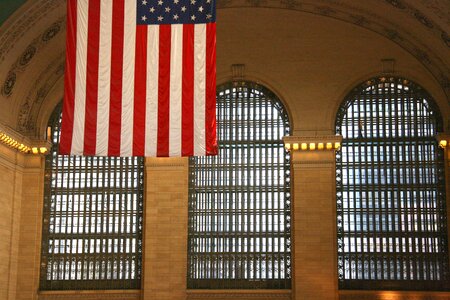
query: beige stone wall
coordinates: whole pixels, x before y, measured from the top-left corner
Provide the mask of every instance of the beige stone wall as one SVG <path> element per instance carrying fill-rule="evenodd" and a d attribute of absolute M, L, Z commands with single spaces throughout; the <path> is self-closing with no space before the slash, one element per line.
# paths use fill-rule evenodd
<path fill-rule="evenodd" d="M 44 165 L 40 157 L 22 156 L 0 145 L 0 299 L 143 299 L 147 300 L 224 299 L 293 299 L 297 300 L 346 299 L 450 299 L 450 293 L 339 292 L 337 288 L 334 160 L 332 152 L 296 154 L 293 159 L 293 260 L 294 274 L 292 291 L 194 291 L 186 289 L 186 277 L 188 168 L 187 159 L 147 159 L 144 228 L 143 278 L 141 291 L 87 292 L 38 292 Z M 232 79 L 231 65 L 244 63 L 243 79 L 254 81 L 264 85 L 278 95 L 289 111 L 295 136 L 318 136 L 333 134 L 336 111 L 346 94 L 354 87 L 372 76 L 385 75 L 381 60 L 392 58 L 395 62 L 393 72 L 387 75 L 404 76 L 420 84 L 430 92 L 438 104 L 446 123 L 450 115 L 448 99 L 438 81 L 421 62 L 399 45 L 377 33 L 333 18 L 290 10 L 261 8 L 228 8 L 217 11 L 217 57 L 218 85 Z M 22 79 L 17 89 L 21 90 L 6 100 L 0 97 L 0 104 L 15 109 L 0 111 L 0 122 L 15 127 L 21 106 L 29 94 L 34 97 L 33 91 L 41 87 L 39 78 L 47 57 L 57 60 L 63 50 L 63 39 L 59 36 L 54 48 L 47 46 L 29 66 L 28 77 L 21 73 L 21 78 L 27 77 L 34 84 L 31 89 Z M 31 113 L 38 114 L 35 128 L 44 128 L 51 110 L 64 94 L 60 79 L 50 90 L 41 107 L 34 107 Z M 52 22 L 51 17 L 31 31 L 38 37 Z M 16 59 L 10 51 L 7 64 L 3 63 L 0 75 L 7 72 Z M 38 136 L 43 136 L 42 130 L 34 133 Z M 20 46 L 25 49 L 29 41 Z M 63 14 L 57 10 L 58 17 Z"/>
<path fill-rule="evenodd" d="M 18 274 L 19 248 L 19 231 L 22 191 L 22 176 L 23 178 L 22 156 L 4 145 L 0 144 L 0 299 L 11 300 L 16 298 L 16 283 Z"/>
<path fill-rule="evenodd" d="M 188 220 L 187 216 L 188 188 L 188 158 L 148 158 L 146 162 L 146 191 L 144 231 L 144 248 L 143 299 L 147 300 L 158 299 L 185 299 L 186 293 L 187 255 L 187 230 Z"/>
<path fill-rule="evenodd" d="M 22 195 L 22 204 L 20 222 L 19 267 L 17 285 L 17 295 L 15 299 L 21 299 L 26 300 L 37 299 L 37 295 L 39 278 L 40 252 L 40 247 L 42 224 L 43 196 L 44 180 L 44 158 L 40 156 L 26 155 L 23 174 Z"/>
<path fill-rule="evenodd" d="M 337 290 L 337 258 L 336 235 L 336 207 L 334 194 L 335 178 L 335 168 L 334 151 L 296 151 L 293 156 L 292 162 L 293 180 L 293 204 L 294 272 L 293 283 L 295 287 L 295 299 L 314 299 L 333 300 L 338 299 Z"/>

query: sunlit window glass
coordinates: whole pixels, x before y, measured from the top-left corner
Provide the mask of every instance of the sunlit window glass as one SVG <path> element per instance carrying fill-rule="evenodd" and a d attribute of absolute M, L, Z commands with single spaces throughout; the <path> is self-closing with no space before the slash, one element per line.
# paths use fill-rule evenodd
<path fill-rule="evenodd" d="M 118 158 L 114 157 L 89 157 L 58 155 L 58 147 L 60 135 L 61 114 L 59 106 L 54 113 L 49 124 L 53 146 L 46 158 L 45 179 L 40 286 L 40 290 L 117 289 L 136 289 L 140 287 L 141 276 L 143 191 L 143 159 L 135 157 Z"/>
<path fill-rule="evenodd" d="M 279 289 L 290 288 L 291 272 L 291 245 L 290 210 L 291 206 L 290 183 L 290 154 L 283 148 L 282 137 L 291 133 L 287 114 L 282 104 L 273 93 L 261 86 L 251 83 L 230 84 L 218 87 L 217 98 L 217 118 L 219 146 L 219 156 L 191 158 L 190 167 L 188 261 L 188 288 L 260 288 Z"/>
<path fill-rule="evenodd" d="M 336 155 L 338 262 L 339 288 L 346 289 L 440 290 L 449 288 L 446 205 L 443 150 L 438 147 L 435 135 L 442 130 L 442 121 L 438 109 L 430 95 L 419 86 L 405 79 L 397 78 L 375 78 L 352 90 L 342 105 L 337 115 L 336 132 L 343 136 L 342 146 Z"/>

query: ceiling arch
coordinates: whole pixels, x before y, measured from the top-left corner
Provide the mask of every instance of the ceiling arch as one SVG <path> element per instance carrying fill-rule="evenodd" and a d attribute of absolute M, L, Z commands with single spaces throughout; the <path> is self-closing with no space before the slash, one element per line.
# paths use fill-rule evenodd
<path fill-rule="evenodd" d="M 407 51 L 423 64 L 441 86 L 449 102 L 450 90 L 450 8 L 446 0 L 418 0 L 413 2 L 405 0 L 364 1 L 340 0 L 217 0 L 218 9 L 241 8 L 261 8 L 284 9 L 304 12 L 340 20 L 375 32 L 397 44 Z M 26 77 L 27 69 L 34 57 L 51 47 L 52 43 L 63 38 L 62 30 L 65 26 L 65 1 L 57 0 L 4 0 L 1 5 L 5 8 L 0 15 L 0 67 L 7 72 L 0 72 L 0 97 L 9 97 L 13 94 L 18 82 Z M 46 79 L 29 85 L 29 90 L 19 106 L 16 128 L 22 132 L 30 133 L 34 130 L 33 125 L 43 99 L 42 91 L 50 88 L 52 82 L 56 82 L 55 76 L 63 76 L 60 67 L 63 60 L 58 53 L 58 63 L 48 61 L 45 70 L 53 70 L 54 74 Z M 45 19 L 47 25 L 40 30 L 36 31 L 37 24 L 41 24 Z M 30 31 L 34 33 L 34 38 L 30 38 Z M 21 49 L 17 49 L 17 45 L 22 45 Z M 25 38 L 27 45 L 23 44 Z"/>
<path fill-rule="evenodd" d="M 218 9 L 249 7 L 272 8 L 295 10 L 320 15 L 337 19 L 374 31 L 399 45 L 415 57 L 430 71 L 441 86 L 448 98 L 450 98 L 450 6 L 445 0 L 423 1 L 416 1 L 417 7 L 412 6 L 411 1 L 401 0 L 390 0 L 380 1 L 375 4 L 370 1 L 360 1 L 344 0 L 340 1 L 326 0 L 305 1 L 295 0 L 218 0 Z M 428 18 L 427 14 L 433 16 Z"/>

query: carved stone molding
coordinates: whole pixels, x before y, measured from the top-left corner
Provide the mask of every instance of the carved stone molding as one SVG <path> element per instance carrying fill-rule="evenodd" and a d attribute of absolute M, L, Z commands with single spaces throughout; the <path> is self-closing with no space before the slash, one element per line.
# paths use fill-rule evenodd
<path fill-rule="evenodd" d="M 2 88 L 0 92 L 3 96 L 8 97 L 12 95 L 14 86 L 16 81 L 20 79 L 21 73 L 24 73 L 29 64 L 38 52 L 42 50 L 47 44 L 65 28 L 65 24 L 66 22 L 65 18 L 60 18 L 45 30 L 43 31 L 41 35 L 33 40 L 11 66 Z"/>
<path fill-rule="evenodd" d="M 32 28 L 41 20 L 47 15 L 55 9 L 59 7 L 65 7 L 65 1 L 57 0 L 41 0 L 39 1 L 32 1 L 28 3 L 32 3 L 28 9 L 29 10 L 24 11 L 20 17 L 20 18 L 15 19 L 13 24 L 4 30 L 0 31 L 0 65 L 5 59 L 6 54 L 10 52 L 14 47 L 17 41 L 24 36 L 26 32 Z"/>
<path fill-rule="evenodd" d="M 231 67 L 232 76 L 232 80 L 235 81 L 240 81 L 244 80 L 245 74 L 245 64 L 233 64 Z"/>
<path fill-rule="evenodd" d="M 324 160 L 296 160 L 292 162 L 292 165 L 296 168 L 308 168 L 317 169 L 324 168 L 329 169 L 330 167 L 334 167 L 335 163 L 335 160 L 326 159 Z"/>
<path fill-rule="evenodd" d="M 64 73 L 64 52 L 62 52 L 41 72 L 37 78 L 37 80 L 31 88 L 24 102 L 20 107 L 17 124 L 17 130 L 26 135 L 32 135 L 35 129 L 37 116 L 39 109 L 47 95 L 59 79 L 61 79 Z"/>
<path fill-rule="evenodd" d="M 363 9 L 359 6 L 349 2 L 322 0 L 310 1 L 282 0 L 248 1 L 250 0 L 226 0 L 219 1 L 218 8 L 262 7 L 267 8 L 278 8 L 295 10 L 330 17 L 362 27 L 378 33 L 397 44 L 415 57 L 429 70 L 440 84 L 447 96 L 450 96 L 450 87 L 446 83 L 449 81 L 450 67 L 437 55 L 431 45 L 420 40 L 410 28 L 400 28 L 398 24 L 392 22 L 382 16 Z M 404 4 L 404 1 L 395 0 L 387 0 L 385 5 L 391 5 L 397 8 L 402 9 L 420 22 L 427 28 L 435 33 L 437 39 L 442 40 L 448 46 L 450 43 L 449 38 L 447 33 L 439 27 L 434 25 L 424 13 L 409 5 Z"/>
<path fill-rule="evenodd" d="M 157 169 L 164 168 L 162 169 L 175 168 L 183 168 L 187 167 L 189 163 L 189 159 L 185 157 L 170 158 L 166 157 L 161 157 L 157 158 L 153 157 L 154 158 L 147 158 L 145 161 L 145 166 L 148 170 L 149 168 L 153 169 Z"/>

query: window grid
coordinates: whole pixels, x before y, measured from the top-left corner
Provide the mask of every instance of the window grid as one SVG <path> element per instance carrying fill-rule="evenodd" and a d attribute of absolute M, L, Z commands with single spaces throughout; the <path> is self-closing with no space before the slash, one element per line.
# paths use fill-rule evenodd
<path fill-rule="evenodd" d="M 262 87 L 252 83 L 241 83 L 238 85 L 228 84 L 218 88 L 217 101 L 217 114 L 219 146 L 219 156 L 201 157 L 193 157 L 190 162 L 189 240 L 188 249 L 188 288 L 196 289 L 209 288 L 225 289 L 230 288 L 246 288 L 250 289 L 263 288 L 281 289 L 290 288 L 291 269 L 290 206 L 290 154 L 283 149 L 282 137 L 290 133 L 288 117 L 284 108 L 274 94 Z"/>
<path fill-rule="evenodd" d="M 142 246 L 143 180 L 143 158 L 133 157 L 122 158 L 116 157 L 89 157 L 58 155 L 61 118 L 61 108 L 58 107 L 51 120 L 53 147 L 46 159 L 41 266 L 40 279 L 40 290 L 140 289 Z"/>
<path fill-rule="evenodd" d="M 353 91 L 340 108 L 336 122 L 337 133 L 343 136 L 342 148 L 336 154 L 338 255 L 338 276 L 340 289 L 353 289 L 444 290 L 449 288 L 445 183 L 443 151 L 438 147 L 435 135 L 442 130 L 442 122 L 437 109 L 428 94 L 418 86 L 404 79 L 390 78 L 371 79 Z"/>

